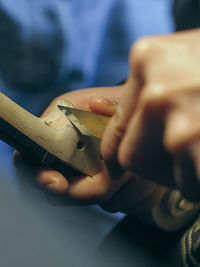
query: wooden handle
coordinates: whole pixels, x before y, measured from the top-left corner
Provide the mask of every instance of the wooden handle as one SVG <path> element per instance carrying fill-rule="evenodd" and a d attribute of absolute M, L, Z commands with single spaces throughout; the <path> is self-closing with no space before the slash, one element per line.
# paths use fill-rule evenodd
<path fill-rule="evenodd" d="M 36 157 L 41 160 L 46 151 L 45 150 L 43 144 L 44 143 L 43 139 L 38 142 L 40 140 L 37 140 L 41 135 L 44 136 L 46 132 L 46 128 L 43 124 L 40 119 L 29 113 L 7 97 L 2 93 L 0 93 L 0 135 L 1 139 L 21 152 L 27 154 L 31 157 Z"/>
<path fill-rule="evenodd" d="M 0 138 L 21 152 L 26 154 L 31 158 L 36 158 L 44 164 L 47 165 L 51 165 L 55 159 L 61 161 L 71 167 L 79 171 L 89 175 L 93 175 L 102 169 L 102 163 L 100 159 L 99 145 L 98 142 L 93 142 L 93 139 L 89 136 L 80 136 L 80 134 L 71 124 L 66 118 L 66 117 L 58 108 L 56 104 L 51 114 L 44 119 L 38 118 L 25 110 L 8 98 L 4 94 L 0 93 Z M 85 143 L 84 147 L 80 148 L 80 142 Z M 70 105 L 69 103 L 61 100 L 62 104 Z"/>

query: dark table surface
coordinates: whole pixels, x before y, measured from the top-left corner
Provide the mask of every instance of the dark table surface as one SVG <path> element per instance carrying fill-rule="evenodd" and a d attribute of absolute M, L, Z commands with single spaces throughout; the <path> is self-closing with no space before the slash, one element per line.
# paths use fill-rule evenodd
<path fill-rule="evenodd" d="M 27 172 L 25 176 L 15 174 L 12 164 L 8 164 L 8 159 L 1 160 L 0 189 L 0 266 L 5 267 L 30 267 L 41 266 L 45 267 L 66 266 L 72 267 L 87 266 L 106 266 L 110 267 L 115 266 L 125 267 L 134 266 L 161 266 L 150 258 L 149 248 L 145 248 L 151 229 L 144 232 L 140 224 L 136 221 L 127 219 L 121 214 L 110 214 L 103 211 L 99 208 L 95 206 L 87 207 L 78 207 L 74 206 L 55 195 L 50 195 L 45 193 L 30 183 L 29 175 Z M 153 246 L 156 251 L 160 245 L 158 241 Z"/>

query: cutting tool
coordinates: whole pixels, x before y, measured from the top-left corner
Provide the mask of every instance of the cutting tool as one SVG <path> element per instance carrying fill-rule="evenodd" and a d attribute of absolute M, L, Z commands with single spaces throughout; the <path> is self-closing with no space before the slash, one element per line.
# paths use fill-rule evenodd
<path fill-rule="evenodd" d="M 43 118 L 38 118 L 26 111 L 0 92 L 0 137 L 6 142 L 31 159 L 33 159 L 46 166 L 55 168 L 59 170 L 67 170 L 66 174 L 70 175 L 72 170 L 76 170 L 83 174 L 92 176 L 102 170 L 103 164 L 100 154 L 100 141 L 106 126 L 109 122 L 109 118 L 104 116 L 98 115 L 90 112 L 77 109 L 69 102 L 61 99 L 57 101 L 54 107 L 49 115 Z M 144 215 L 145 222 L 153 223 L 158 227 L 168 231 L 173 231 L 182 227 L 190 221 L 200 209 L 200 204 L 189 205 L 176 190 L 168 190 L 162 200 L 150 211 Z"/>
<path fill-rule="evenodd" d="M 77 109 L 68 101 L 61 99 L 57 101 L 50 114 L 44 118 L 38 118 L 22 108 L 2 93 L 0 93 L 0 138 L 28 157 L 37 161 L 47 166 L 55 168 L 58 163 L 72 168 L 86 175 L 92 176 L 102 170 L 103 164 L 100 152 L 100 141 L 105 128 L 110 118 L 104 116 L 98 115 L 94 113 Z"/>

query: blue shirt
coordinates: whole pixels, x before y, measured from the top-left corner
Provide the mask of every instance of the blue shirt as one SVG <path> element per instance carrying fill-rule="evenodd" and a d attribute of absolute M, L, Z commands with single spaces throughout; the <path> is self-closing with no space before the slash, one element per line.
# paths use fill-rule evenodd
<path fill-rule="evenodd" d="M 108 85 L 112 85 L 128 75 L 128 54 L 132 43 L 142 36 L 170 32 L 174 27 L 170 16 L 171 8 L 170 1 L 160 0 L 81 0 L 18 0 L 0 0 L 0 82 L 1 90 L 14 97 L 23 98 L 33 110 L 37 103 L 44 108 L 48 101 L 56 95 L 67 91 L 86 87 Z M 46 98 L 46 103 L 42 103 L 42 98 Z"/>
<path fill-rule="evenodd" d="M 131 45 L 139 38 L 143 36 L 169 32 L 173 30 L 173 22 L 171 16 L 171 1 L 160 0 L 65 0 L 0 0 L 0 87 L 3 92 L 30 111 L 39 114 L 49 103 L 54 97 L 70 90 L 96 86 L 113 85 L 127 76 L 129 71 L 128 56 Z M 3 154 L 4 158 L 0 161 L 4 167 L 8 161 L 2 151 L 0 158 Z M 7 147 L 2 145 L 1 150 L 7 151 Z"/>

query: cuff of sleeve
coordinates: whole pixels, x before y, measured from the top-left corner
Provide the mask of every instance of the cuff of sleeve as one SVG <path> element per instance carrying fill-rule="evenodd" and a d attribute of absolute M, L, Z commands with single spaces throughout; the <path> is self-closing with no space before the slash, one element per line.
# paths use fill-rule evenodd
<path fill-rule="evenodd" d="M 162 199 L 151 211 L 136 215 L 138 219 L 147 224 L 149 224 L 159 228 L 165 231 L 175 231 L 179 230 L 194 220 L 196 215 L 200 209 L 200 202 L 196 203 L 193 203 L 182 197 L 181 193 L 177 190 L 168 190 L 165 194 Z"/>

